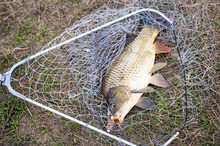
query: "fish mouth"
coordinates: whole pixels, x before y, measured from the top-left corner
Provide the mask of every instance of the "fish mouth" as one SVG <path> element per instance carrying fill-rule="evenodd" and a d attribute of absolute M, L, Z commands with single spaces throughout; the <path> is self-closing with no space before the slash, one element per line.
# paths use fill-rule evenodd
<path fill-rule="evenodd" d="M 115 115 L 116 116 L 110 116 L 110 118 L 107 124 L 107 131 L 110 132 L 110 131 L 114 126 L 116 123 L 120 128 L 121 122 L 122 124 L 123 118 L 122 120 L 119 116 Z"/>
<path fill-rule="evenodd" d="M 120 124 L 122 123 L 122 119 L 117 116 L 116 114 L 114 117 L 114 123 L 121 125 Z"/>
<path fill-rule="evenodd" d="M 114 124 L 119 124 L 119 126 L 122 122 L 123 120 L 124 119 L 120 118 L 122 116 L 114 115 L 114 117 L 110 110 L 109 109 L 107 115 L 109 118 L 109 122 L 112 122 L 110 123 L 114 122 Z"/>

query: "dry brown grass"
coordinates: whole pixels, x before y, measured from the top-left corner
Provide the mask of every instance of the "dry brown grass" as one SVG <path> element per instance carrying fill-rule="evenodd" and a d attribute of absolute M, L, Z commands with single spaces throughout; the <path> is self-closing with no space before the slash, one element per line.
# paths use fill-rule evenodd
<path fill-rule="evenodd" d="M 105 4 L 102 0 L 98 1 L 89 0 L 89 1 L 84 0 L 80 1 L 74 0 L 22 0 L 15 0 L 11 1 L 0 1 L 0 73 L 6 72 L 12 65 L 36 52 L 46 43 L 56 36 L 64 31 L 64 29 L 72 25 L 75 21 L 88 14 L 99 7 Z M 0 102 L 2 115 L 0 128 L 1 132 L 0 145 L 9 145 L 13 144 L 18 145 L 31 145 L 36 144 L 53 145 L 87 145 L 92 143 L 94 145 L 104 145 L 104 143 L 92 135 L 84 131 L 82 127 L 65 119 L 55 117 L 48 112 L 44 111 L 37 107 L 27 103 L 13 96 L 4 88 L 0 88 Z M 213 54 L 217 54 L 218 64 L 216 68 L 218 73 L 211 91 L 211 95 L 204 105 L 204 109 L 201 114 L 198 124 L 188 127 L 186 131 L 188 134 L 188 140 L 181 142 L 178 141 L 179 145 L 215 145 L 220 143 L 220 119 L 219 115 L 220 111 L 219 102 L 220 86 L 219 67 L 220 54 L 219 45 L 216 50 Z M 217 43 L 219 44 L 220 36 L 219 23 L 220 9 L 218 0 L 207 0 L 210 19 L 216 33 Z M 19 87 L 16 88 L 19 92 Z"/>

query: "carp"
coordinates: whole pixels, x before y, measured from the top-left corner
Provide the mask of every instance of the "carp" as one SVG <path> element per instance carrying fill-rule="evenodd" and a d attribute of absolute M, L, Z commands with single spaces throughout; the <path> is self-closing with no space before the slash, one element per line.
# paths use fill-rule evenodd
<path fill-rule="evenodd" d="M 149 26 L 145 26 L 139 33 L 135 39 L 126 46 L 116 60 L 114 61 L 105 77 L 103 78 L 102 87 L 102 92 L 106 99 L 108 103 L 108 114 L 109 120 L 107 126 L 107 130 L 109 133 L 111 128 L 116 124 L 120 125 L 124 119 L 124 118 L 132 108 L 132 107 L 137 106 L 143 109 L 152 110 L 156 108 L 156 104 L 150 99 L 141 95 L 147 92 L 153 92 L 155 89 L 147 85 L 152 84 L 161 87 L 167 87 L 169 86 L 167 82 L 162 75 L 158 74 L 151 74 L 167 65 L 167 63 L 160 63 L 154 64 L 155 60 L 155 54 L 164 53 L 168 53 L 171 49 L 164 45 L 159 42 L 155 41 L 156 38 L 159 33 L 159 29 Z"/>

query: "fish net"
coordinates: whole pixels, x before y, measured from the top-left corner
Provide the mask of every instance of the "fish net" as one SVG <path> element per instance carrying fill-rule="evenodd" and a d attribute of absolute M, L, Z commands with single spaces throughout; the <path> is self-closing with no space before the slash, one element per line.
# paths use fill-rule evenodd
<path fill-rule="evenodd" d="M 171 48 L 171 52 L 167 54 L 157 54 L 155 62 L 167 62 L 167 66 L 156 72 L 163 75 L 167 80 L 170 86 L 166 88 L 155 87 L 155 92 L 144 94 L 157 104 L 156 110 L 149 111 L 134 107 L 125 118 L 120 128 L 116 126 L 112 129 L 110 133 L 121 138 L 138 145 L 149 144 L 162 144 L 168 140 L 171 136 L 183 126 L 187 114 L 186 126 L 196 122 L 204 101 L 209 95 L 209 91 L 212 85 L 215 74 L 213 67 L 215 64 L 214 56 L 212 55 L 215 50 L 214 35 L 209 21 L 205 3 L 201 1 L 177 1 L 169 0 L 127 1 L 122 1 L 113 1 L 84 17 L 65 30 L 61 35 L 52 40 L 41 49 L 39 49 L 40 52 L 63 42 L 69 39 L 80 35 L 116 19 L 124 16 L 138 10 L 145 8 L 151 8 L 157 10 L 165 15 L 174 22 L 175 27 L 168 22 L 160 15 L 156 13 L 148 11 L 135 14 L 127 18 L 63 45 L 43 54 L 38 56 L 19 68 L 13 75 L 13 82 L 12 87 L 19 85 L 23 91 L 20 93 L 29 98 L 68 115 L 105 131 L 108 120 L 107 113 L 107 103 L 101 92 L 101 86 L 103 78 L 106 74 L 114 61 L 120 54 L 125 46 L 134 39 L 145 25 L 155 28 L 159 28 L 160 33 L 156 40 Z M 102 141 L 116 145 L 121 143 L 99 133 L 84 128 Z M 177 47 L 181 53 L 182 66 L 179 58 Z M 184 80 L 182 65 L 185 67 L 185 76 L 186 80 Z M 187 102 L 185 96 L 185 82 L 187 89 Z M 183 135 L 180 140 L 186 139 L 187 135 Z M 176 36 L 174 35 L 173 30 L 175 30 Z M 187 112 L 186 109 L 186 101 L 187 103 Z"/>

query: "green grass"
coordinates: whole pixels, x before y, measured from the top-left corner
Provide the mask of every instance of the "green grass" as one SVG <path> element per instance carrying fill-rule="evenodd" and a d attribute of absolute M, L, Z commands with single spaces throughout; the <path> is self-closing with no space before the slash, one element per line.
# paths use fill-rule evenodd
<path fill-rule="evenodd" d="M 217 62 L 215 66 L 215 70 L 219 73 L 220 73 L 220 60 L 219 60 L 216 58 L 213 59 Z"/>
<path fill-rule="evenodd" d="M 1 8 L 1 12 L 7 13 L 11 14 L 5 21 L 1 21 L 0 28 L 3 41 L 1 50 L 4 50 L 4 54 L 0 56 L 0 73 L 4 73 L 16 63 L 25 58 L 37 52 L 48 42 L 64 31 L 67 26 L 73 24 L 73 22 L 83 15 L 86 15 L 87 7 L 83 5 L 80 5 L 80 0 L 60 0 L 55 3 L 51 1 L 42 1 L 39 3 L 38 12 L 32 14 L 32 6 L 28 6 L 22 0 L 21 4 L 9 2 L 13 9 L 6 6 Z M 88 145 L 91 139 L 91 137 L 100 143 L 100 139 L 97 140 L 99 133 L 95 132 L 89 135 L 82 132 L 85 127 L 83 127 L 76 123 L 60 118 L 59 119 L 55 118 L 53 113 L 40 110 L 40 109 L 35 106 L 29 104 L 18 98 L 11 95 L 6 88 L 0 88 L 0 96 L 4 98 L 0 102 L 0 129 L 3 134 L 0 138 L 0 145 L 63 145 L 72 144 L 79 145 L 81 144 Z M 212 108 L 216 111 L 218 111 L 215 101 L 216 96 L 212 93 L 211 97 L 213 101 L 208 102 L 205 107 L 201 109 L 201 113 L 197 119 L 197 123 L 195 127 L 189 127 L 188 134 L 188 139 L 180 144 L 179 140 L 174 141 L 174 144 L 187 145 L 192 142 L 195 145 L 209 145 L 218 144 L 219 127 L 216 123 L 216 117 L 212 116 Z M 162 108 L 166 108 L 166 100 L 162 100 L 158 98 L 156 101 L 159 109 Z M 46 81 L 49 85 L 44 87 L 44 91 L 50 92 L 52 87 L 51 84 L 52 78 L 48 77 Z M 27 48 L 27 51 L 23 52 L 18 51 L 11 55 L 11 53 L 15 47 L 23 48 Z M 158 97 L 164 93 L 158 89 L 156 93 L 150 93 L 150 97 Z M 156 123 L 156 127 L 160 127 L 162 125 L 154 115 L 151 120 L 151 121 Z M 220 23 L 214 21 L 213 28 L 214 31 L 219 31 Z M 220 64 L 218 59 L 216 57 L 217 64 L 214 69 L 220 74 Z M 127 128 L 127 133 L 129 136 L 136 132 L 131 128 Z M 167 63 L 173 63 L 178 61 L 170 57 Z M 180 108 L 183 102 L 177 101 L 176 106 Z M 179 86 L 179 82 L 174 80 L 172 83 L 176 86 Z M 139 120 L 142 118 L 138 114 L 133 120 Z M 47 70 L 50 74 L 56 74 L 56 71 Z M 14 84 L 17 90 L 21 92 L 18 84 Z M 198 62 L 203 61 L 198 54 Z M 53 133 L 53 129 L 58 129 L 58 133 Z M 78 101 L 73 101 L 68 104 L 78 103 Z M 167 111 L 162 111 L 163 114 L 167 115 Z M 20 74 L 19 70 L 15 75 L 16 76 Z M 89 117 L 86 121 L 92 120 Z M 141 127 L 136 127 L 137 129 L 141 129 Z M 64 9 L 59 6 L 63 5 Z M 45 141 L 41 140 L 45 137 Z M 105 141 L 103 145 L 109 145 L 105 143 Z M 57 83 L 62 82 L 58 80 Z M 22 133 L 20 129 L 24 130 Z M 26 16 L 22 14 L 27 14 Z"/>
<path fill-rule="evenodd" d="M 24 2 L 18 3 L 15 0 L 15 3 L 10 3 L 12 7 L 10 9 L 6 6 L 0 9 L 3 12 L 11 12 L 13 7 L 13 11 L 17 11 L 20 7 L 25 12 L 14 13 L 5 19 L 5 21 L 1 21 L 0 25 L 0 29 L 1 33 L 4 37 L 9 36 L 6 40 L 3 41 L 3 48 L 4 54 L 0 54 L 0 73 L 3 74 L 4 73 L 17 62 L 39 51 L 41 47 L 54 38 L 59 34 L 64 31 L 64 28 L 67 27 L 67 23 L 63 23 L 64 17 L 60 20 L 56 19 L 58 17 L 56 16 L 51 20 L 46 21 L 41 18 L 39 24 L 39 17 L 33 17 L 28 8 L 24 7 Z M 0 145 L 4 144 L 21 145 L 24 143 L 35 144 L 42 144 L 42 139 L 33 137 L 33 134 L 37 134 L 38 132 L 44 135 L 49 135 L 48 143 L 56 145 L 66 145 L 68 139 L 70 144 L 72 141 L 76 144 L 80 141 L 79 138 L 74 137 L 73 140 L 70 138 L 64 139 L 63 136 L 59 137 L 54 136 L 49 129 L 54 125 L 45 125 L 40 123 L 44 120 L 39 121 L 38 119 L 44 114 L 38 110 L 34 110 L 30 112 L 35 116 L 30 118 L 26 119 L 27 124 L 32 130 L 36 130 L 36 132 L 27 132 L 22 134 L 19 130 L 22 126 L 21 120 L 23 116 L 30 116 L 27 105 L 24 101 L 18 98 L 13 96 L 8 92 L 6 88 L 2 89 L 2 87 L 0 91 L 0 96 L 4 97 L 0 104 L 0 129 L 3 134 L 0 138 Z M 68 127 L 69 132 L 78 135 L 79 129 L 81 128 L 78 124 L 69 122 L 69 129 Z M 43 13 L 48 11 L 50 12 L 51 1 L 46 1 L 41 4 L 40 11 Z M 44 91 L 50 92 L 52 87 L 50 84 L 52 81 L 51 77 L 49 76 L 46 81 L 48 86 L 44 86 Z M 27 51 L 23 52 L 18 51 L 14 54 L 10 54 L 14 49 L 15 47 L 22 48 L 27 48 Z M 13 87 L 15 87 L 18 92 L 22 92 L 19 88 L 19 84 L 13 83 Z M 48 112 L 46 117 L 54 118 L 54 113 Z M 53 4 L 54 7 L 58 7 L 62 2 L 57 0 L 57 3 Z M 15 72 L 14 76 L 20 76 L 20 69 Z M 76 14 L 80 16 L 81 10 L 75 10 Z M 72 4 L 77 4 L 78 0 L 72 0 Z M 58 71 L 54 71 L 50 74 L 56 73 Z M 23 14 L 27 14 L 25 18 Z M 57 80 L 57 83 L 62 81 Z M 64 134 L 66 132 L 61 132 Z M 45 15 L 49 16 L 48 14 Z"/>
<path fill-rule="evenodd" d="M 214 28 L 213 26 L 214 31 L 218 31 L 220 27 L 220 23 L 219 22 L 215 22 L 214 24 Z"/>
<path fill-rule="evenodd" d="M 0 109 L 0 116 L 1 120 L 0 121 L 1 128 L 0 129 L 4 130 L 4 133 L 3 133 L 5 137 L 0 142 L 5 143 L 3 142 L 7 141 L 11 143 L 16 143 L 21 139 L 25 139 L 27 136 L 27 134 L 22 136 L 19 135 L 18 127 L 20 124 L 20 116 L 21 118 L 24 113 L 25 115 L 26 107 L 23 101 L 16 98 L 11 95 L 11 96 L 6 98 L 1 102 Z"/>

